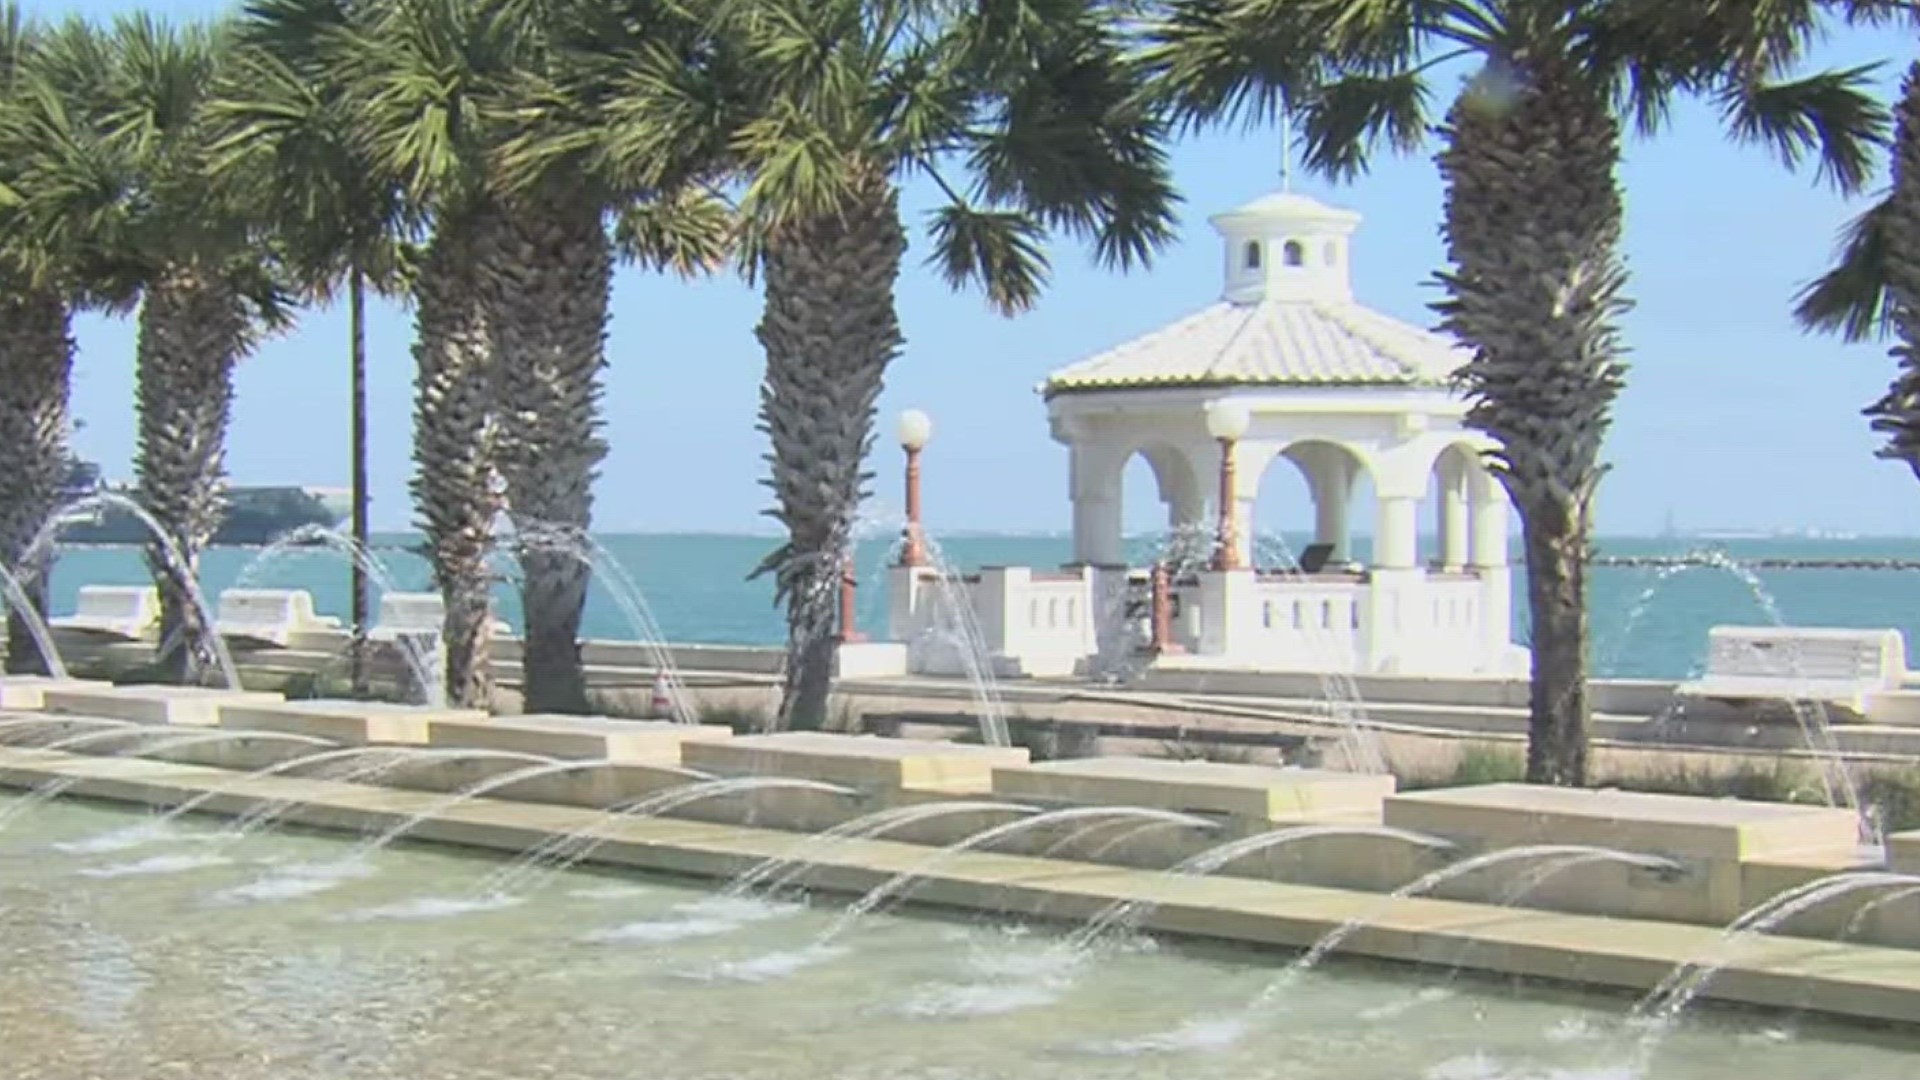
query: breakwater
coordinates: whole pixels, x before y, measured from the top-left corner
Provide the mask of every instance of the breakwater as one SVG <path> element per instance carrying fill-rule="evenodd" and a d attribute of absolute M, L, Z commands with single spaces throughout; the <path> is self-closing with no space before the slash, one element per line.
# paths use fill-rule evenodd
<path fill-rule="evenodd" d="M 1920 570 L 1920 558 L 1844 557 L 1750 557 L 1733 560 L 1741 567 L 1753 570 L 1844 570 L 1909 571 Z M 1727 556 L 1716 554 L 1667 555 L 1596 555 L 1589 562 L 1595 566 L 1654 569 L 1722 565 L 1730 561 Z"/>

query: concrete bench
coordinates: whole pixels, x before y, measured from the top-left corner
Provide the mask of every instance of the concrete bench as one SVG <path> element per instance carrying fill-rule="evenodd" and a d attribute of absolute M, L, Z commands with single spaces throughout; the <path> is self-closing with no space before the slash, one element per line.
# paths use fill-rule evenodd
<path fill-rule="evenodd" d="M 1906 673 L 1904 636 L 1897 630 L 1723 626 L 1710 629 L 1707 662 L 1704 677 L 1681 685 L 1677 691 L 1681 696 L 1727 701 L 1813 702 L 1835 704 L 1860 713 L 1868 695 L 1899 688 Z"/>
<path fill-rule="evenodd" d="M 369 639 L 377 641 L 394 642 L 404 637 L 436 637 L 442 632 L 445 614 L 444 600 L 438 592 L 410 592 L 388 591 L 381 596 L 375 625 L 369 630 Z M 505 621 L 496 619 L 493 628 L 495 637 L 511 636 L 513 630 Z"/>
<path fill-rule="evenodd" d="M 340 619 L 319 615 L 314 611 L 311 593 L 304 590 L 267 589 L 236 589 L 225 590 L 219 596 L 215 621 L 218 632 L 224 636 L 268 643 L 281 647 L 287 647 L 297 634 L 334 631 L 340 627 Z"/>
<path fill-rule="evenodd" d="M 72 615 L 58 616 L 50 620 L 50 627 L 134 639 L 143 637 L 156 629 L 160 618 L 159 590 L 152 586 L 124 586 L 82 585 L 78 591 L 76 610 Z"/>

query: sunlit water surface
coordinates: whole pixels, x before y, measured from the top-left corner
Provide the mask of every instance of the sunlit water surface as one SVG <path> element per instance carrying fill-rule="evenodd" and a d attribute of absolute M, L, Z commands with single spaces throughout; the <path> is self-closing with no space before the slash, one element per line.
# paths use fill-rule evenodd
<path fill-rule="evenodd" d="M 1288 960 L 1286 954 L 1132 945 L 1072 969 L 1049 962 L 1053 933 L 992 922 L 876 917 L 824 949 L 811 946 L 835 912 L 729 899 L 689 883 L 565 873 L 519 904 L 474 895 L 495 861 L 429 848 L 398 848 L 319 890 L 248 888 L 337 864 L 349 840 L 265 833 L 228 847 L 206 842 L 218 822 L 186 822 L 160 841 L 111 851 L 74 842 L 137 823 L 137 815 L 98 806 L 54 802 L 0 834 L 0 1073 L 12 1080 L 239 1080 L 628 1078 L 643 1080 L 1064 1080 L 1084 1078 L 1423 1080 L 1619 1080 L 1642 1033 L 1621 1025 L 1625 999 L 1345 961 L 1312 974 L 1249 1027 L 1232 1020 Z M 1649 1075 L 1680 1080 L 1909 1080 L 1920 1068 L 1920 1039 L 1782 1015 L 1703 1012 L 1663 1044 Z"/>

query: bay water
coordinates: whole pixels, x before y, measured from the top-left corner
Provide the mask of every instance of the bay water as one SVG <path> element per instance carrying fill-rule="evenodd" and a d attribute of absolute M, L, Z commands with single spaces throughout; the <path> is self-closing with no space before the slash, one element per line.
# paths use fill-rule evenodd
<path fill-rule="evenodd" d="M 1727 569 L 1703 567 L 1672 572 L 1649 567 L 1597 566 L 1592 573 L 1593 658 L 1597 675 L 1678 679 L 1697 673 L 1704 660 L 1708 628 L 1717 625 L 1769 625 L 1771 618 L 1749 584 Z M 608 534 L 600 538 L 636 581 L 671 642 L 774 646 L 782 642 L 784 621 L 773 604 L 772 579 L 748 576 L 779 540 L 765 536 L 706 534 Z M 1865 569 L 1759 569 L 1754 572 L 1786 624 L 1899 629 L 1911 640 L 1920 635 L 1920 571 Z M 1765 539 L 1704 542 L 1677 538 L 1603 538 L 1597 547 L 1604 557 L 1673 557 L 1710 548 L 1724 551 L 1737 562 L 1789 558 L 1847 561 L 1920 557 L 1920 542 L 1903 539 Z M 349 569 L 340 557 L 320 549 L 299 549 L 247 574 L 252 587 L 308 589 L 321 613 L 345 617 L 349 610 Z M 1071 540 L 1065 535 L 947 535 L 938 538 L 945 556 L 962 569 L 1001 565 L 1059 566 L 1071 558 Z M 71 611 L 80 584 L 145 584 L 150 580 L 138 548 L 76 545 L 62 550 L 53 579 L 54 610 Z M 896 542 L 886 535 L 860 544 L 856 556 L 859 627 L 873 637 L 885 631 L 887 566 Z M 428 564 L 413 551 L 419 538 L 393 533 L 375 538 L 379 556 L 392 569 L 398 588 L 430 590 Z M 234 585 L 260 554 L 257 548 L 214 548 L 203 556 L 202 582 L 211 596 Z M 634 639 L 637 633 L 610 596 L 596 585 L 589 598 L 583 632 L 594 639 Z M 519 613 L 511 560 L 500 560 L 499 614 L 518 629 Z M 1515 637 L 1524 641 L 1526 623 L 1524 577 L 1515 569 Z M 1129 544 L 1135 564 L 1150 560 L 1156 541 L 1143 537 Z M 1308 538 L 1288 536 L 1288 547 L 1301 551 Z M 1364 538 L 1355 554 L 1364 559 Z"/>

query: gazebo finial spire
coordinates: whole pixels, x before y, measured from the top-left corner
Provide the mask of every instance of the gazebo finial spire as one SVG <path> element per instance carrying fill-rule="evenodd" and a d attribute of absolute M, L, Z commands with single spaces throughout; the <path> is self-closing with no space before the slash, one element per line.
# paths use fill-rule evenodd
<path fill-rule="evenodd" d="M 1283 95 L 1280 104 L 1280 114 L 1279 118 L 1281 150 L 1280 175 L 1282 192 L 1290 193 L 1293 168 L 1292 145 L 1292 128 L 1290 104 Z"/>

